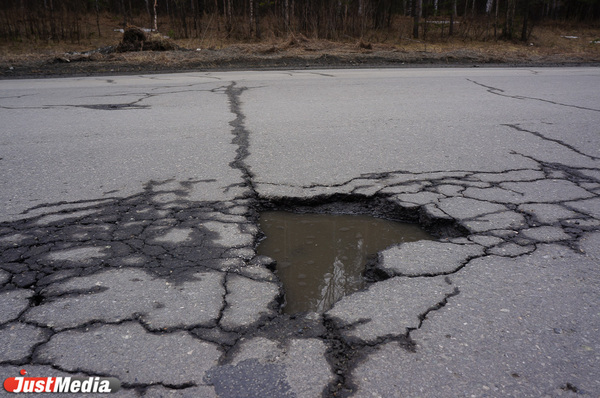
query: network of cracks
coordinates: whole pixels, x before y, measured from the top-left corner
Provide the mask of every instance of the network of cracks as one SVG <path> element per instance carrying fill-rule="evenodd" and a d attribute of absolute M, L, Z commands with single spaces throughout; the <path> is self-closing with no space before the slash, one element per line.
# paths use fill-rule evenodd
<path fill-rule="evenodd" d="M 411 353 L 420 348 L 412 336 L 433 313 L 462 293 L 453 276 L 487 256 L 515 258 L 542 250 L 545 244 L 558 244 L 570 251 L 579 252 L 578 240 L 598 227 L 598 221 L 589 214 L 600 187 L 593 171 L 540 163 L 539 169 L 513 170 L 500 173 L 450 172 L 416 174 L 396 172 L 358 177 L 338 187 L 338 194 L 271 198 L 248 197 L 225 202 L 195 202 L 185 199 L 190 189 L 201 187 L 202 181 L 173 181 L 149 182 L 143 192 L 133 196 L 39 206 L 30 210 L 27 218 L 0 224 L 2 303 L 1 340 L 6 348 L 1 366 L 10 374 L 24 367 L 47 374 L 120 376 L 124 392 L 135 394 L 174 389 L 190 391 L 210 389 L 220 396 L 236 396 L 231 380 L 253 377 L 249 388 L 285 396 L 288 391 L 307 390 L 306 381 L 293 377 L 309 365 L 315 382 L 308 396 L 350 394 L 354 387 L 351 372 L 366 354 L 391 341 Z M 365 269 L 366 287 L 340 300 L 329 311 L 282 315 L 285 293 L 275 274 L 276 266 L 271 258 L 256 255 L 256 247 L 264 236 L 258 227 L 259 212 L 273 209 L 305 213 L 335 213 L 360 214 L 418 223 L 436 239 L 399 244 L 380 251 Z M 148 363 L 165 362 L 159 375 Z M 297 361 L 297 356 L 313 358 L 304 364 Z M 181 371 L 182 357 L 189 371 Z"/>
<path fill-rule="evenodd" d="M 414 173 L 398 171 L 362 175 L 334 186 L 273 186 L 256 182 L 247 163 L 249 141 L 238 99 L 244 89 L 232 84 L 226 90 L 234 119 L 230 124 L 238 151 L 230 166 L 241 171 L 246 193 L 229 201 L 207 202 L 191 200 L 207 181 L 149 181 L 141 193 L 126 197 L 106 195 L 94 200 L 46 204 L 30 209 L 15 221 L 0 223 L 0 345 L 5 348 L 0 359 L 3 374 L 17 376 L 21 368 L 38 377 L 66 375 L 119 377 L 122 396 L 160 396 L 167 395 L 237 397 L 242 390 L 246 396 L 350 396 L 358 389 L 357 369 L 367 373 L 366 359 L 379 350 L 401 350 L 412 355 L 420 351 L 419 331 L 436 315 L 464 293 L 472 270 L 489 271 L 491 264 L 502 264 L 497 273 L 518 270 L 520 258 L 538 258 L 543 263 L 558 255 L 575 259 L 585 251 L 584 240 L 598 241 L 600 176 L 593 157 L 576 152 L 590 161 L 590 167 L 575 167 L 529 158 L 533 167 L 492 172 L 465 170 Z M 275 210 L 304 214 L 360 214 L 418 224 L 435 239 L 400 243 L 379 251 L 364 267 L 364 285 L 357 291 L 336 301 L 330 310 L 283 314 L 285 295 L 273 258 L 257 255 L 257 247 L 264 236 L 258 225 L 261 212 Z M 560 380 L 558 389 L 576 393 L 581 389 L 573 380 Z M 529 135 L 533 133 L 514 125 L 508 126 Z M 519 370 L 513 370 L 510 377 L 520 378 Z M 557 327 L 555 334 L 571 333 Z M 552 145 L 566 146 L 556 139 Z M 456 337 L 446 333 L 449 342 Z"/>

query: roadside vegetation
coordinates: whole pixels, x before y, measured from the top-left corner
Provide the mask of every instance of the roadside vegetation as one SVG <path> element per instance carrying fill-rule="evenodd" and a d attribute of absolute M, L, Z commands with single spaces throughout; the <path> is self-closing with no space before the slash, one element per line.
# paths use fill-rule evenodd
<path fill-rule="evenodd" d="M 350 57 L 349 65 L 387 58 L 397 62 L 420 62 L 432 59 L 459 60 L 502 63 L 524 61 L 553 63 L 572 62 L 600 62 L 600 0 L 84 0 L 3 0 L 0 4 L 0 75 L 7 75 L 3 69 L 30 62 L 29 70 L 44 63 L 69 62 L 83 59 L 72 55 L 86 52 L 85 61 L 113 62 L 118 60 L 143 64 L 178 63 L 200 57 L 216 65 L 223 56 L 227 60 L 254 57 L 297 57 L 312 58 L 326 56 Z M 176 52 L 180 50 L 192 50 L 195 55 L 141 55 L 143 50 Z M 118 57 L 109 54 L 136 52 L 141 54 Z"/>

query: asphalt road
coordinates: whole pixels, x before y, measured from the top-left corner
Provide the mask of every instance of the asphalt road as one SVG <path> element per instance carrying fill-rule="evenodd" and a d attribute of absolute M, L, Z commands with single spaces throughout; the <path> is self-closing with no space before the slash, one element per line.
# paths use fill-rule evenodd
<path fill-rule="evenodd" d="M 600 385 L 600 68 L 486 69 L 415 69 L 232 72 L 0 81 L 0 375 L 4 381 L 25 369 L 30 377 L 114 377 L 122 384 L 115 396 L 182 397 L 599 397 Z M 364 290 L 345 297 L 324 314 L 280 315 L 283 292 L 267 258 L 256 256 L 258 210 L 269 206 L 336 211 L 361 211 L 418 221 L 439 239 L 404 244 L 381 251 L 373 273 L 379 279 Z"/>

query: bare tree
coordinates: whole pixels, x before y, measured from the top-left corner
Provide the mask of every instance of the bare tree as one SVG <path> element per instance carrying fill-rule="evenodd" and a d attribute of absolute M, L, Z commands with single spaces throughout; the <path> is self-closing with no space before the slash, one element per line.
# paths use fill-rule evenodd
<path fill-rule="evenodd" d="M 225 19 L 225 27 L 227 34 L 228 38 L 229 37 L 231 33 L 233 28 L 232 17 L 232 8 L 231 1 L 233 0 L 223 0 L 223 11 Z"/>
<path fill-rule="evenodd" d="M 258 0 L 250 0 L 255 3 L 254 4 L 254 8 L 255 12 L 254 11 L 255 27 L 255 35 L 257 39 L 261 39 L 260 22 L 260 12 Z"/>
<path fill-rule="evenodd" d="M 249 0 L 249 21 L 250 37 L 254 36 L 255 10 L 255 1 L 253 0 Z"/>
<path fill-rule="evenodd" d="M 98 36 L 101 37 L 100 21 L 99 16 L 99 0 L 95 0 L 95 5 L 96 21 Z"/>
<path fill-rule="evenodd" d="M 419 34 L 419 29 L 420 19 L 422 15 L 422 0 L 413 0 L 415 1 L 414 12 L 413 33 L 413 37 L 418 40 Z"/>
<path fill-rule="evenodd" d="M 530 25 L 530 16 L 532 5 L 530 0 L 523 0 L 522 5 L 523 3 L 523 14 L 522 12 L 523 17 L 523 21 L 521 35 L 521 41 L 526 41 L 529 39 L 530 29 L 529 31 Z"/>
<path fill-rule="evenodd" d="M 294 33 L 295 29 L 309 36 L 336 39 L 347 37 L 360 38 L 363 34 L 390 31 L 399 26 L 397 18 L 409 15 L 413 17 L 413 34 L 415 38 L 423 37 L 427 31 L 422 19 L 427 15 L 444 15 L 450 17 L 449 35 L 456 34 L 457 27 L 454 23 L 458 17 L 457 8 L 461 6 L 461 16 L 473 22 L 464 24 L 465 29 L 461 29 L 465 36 L 474 35 L 481 36 L 480 23 L 472 17 L 479 12 L 487 14 L 487 27 L 490 37 L 493 22 L 493 39 L 526 40 L 530 37 L 532 26 L 542 18 L 563 19 L 595 22 L 600 21 L 600 0 L 460 0 L 429 0 L 425 3 L 420 0 L 177 0 L 114 0 L 0 0 L 0 40 L 79 40 L 89 38 L 91 33 L 98 38 L 103 32 L 101 24 L 104 16 L 124 24 L 148 20 L 154 30 L 158 30 L 158 12 L 164 13 L 165 23 L 169 30 L 180 37 L 205 33 L 214 28 L 217 35 L 224 36 L 222 26 L 224 22 L 227 36 L 234 34 L 259 39 L 269 28 L 275 37 L 283 32 Z M 200 20 L 205 13 L 210 17 L 207 26 L 200 27 Z M 427 34 L 444 33 L 443 29 Z M 373 37 L 387 37 L 374 33 Z M 273 16 L 267 20 L 266 15 Z"/>
<path fill-rule="evenodd" d="M 454 32 L 454 25 L 455 19 L 457 16 L 457 0 L 453 0 L 452 3 L 452 9 L 450 15 L 449 36 L 453 36 Z"/>
<path fill-rule="evenodd" d="M 125 8 L 124 0 L 120 0 L 119 4 L 123 17 L 123 26 L 126 26 L 128 22 L 127 19 L 126 6 Z"/>
<path fill-rule="evenodd" d="M 499 8 L 499 4 L 500 0 L 496 0 L 495 14 L 494 21 L 494 39 L 497 40 L 497 30 L 498 24 Z"/>
<path fill-rule="evenodd" d="M 284 23 L 287 31 L 288 30 L 290 29 L 290 4 L 289 0 L 284 0 Z"/>
<path fill-rule="evenodd" d="M 150 26 L 152 26 L 153 21 L 152 14 L 150 8 L 149 0 L 145 0 L 145 4 L 149 19 L 150 23 Z M 98 0 L 96 0 L 96 3 L 98 3 Z"/>
<path fill-rule="evenodd" d="M 154 31 L 158 31 L 157 20 L 157 6 L 158 0 L 156 0 L 154 1 L 153 12 L 153 27 Z"/>
<path fill-rule="evenodd" d="M 514 20 L 515 16 L 516 4 L 517 0 L 508 0 L 505 25 L 503 35 L 506 39 L 512 40 L 514 36 Z"/>

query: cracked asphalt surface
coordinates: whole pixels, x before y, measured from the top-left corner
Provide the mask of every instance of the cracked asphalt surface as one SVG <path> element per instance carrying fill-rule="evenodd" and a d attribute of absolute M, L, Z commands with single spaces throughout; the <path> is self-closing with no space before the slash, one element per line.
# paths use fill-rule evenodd
<path fill-rule="evenodd" d="M 594 68 L 480 69 L 415 69 L 233 72 L 0 81 L 0 287 L 0 367 L 3 380 L 26 368 L 30 376 L 105 376 L 120 379 L 122 397 L 598 397 L 600 392 L 600 69 Z M 254 252 L 262 236 L 257 224 L 259 211 L 272 208 L 324 212 L 359 212 L 420 223 L 439 240 L 407 243 L 385 249 L 366 272 L 371 282 L 366 289 L 345 297 L 324 314 L 281 315 L 284 291 L 273 272 L 273 261 Z"/>

